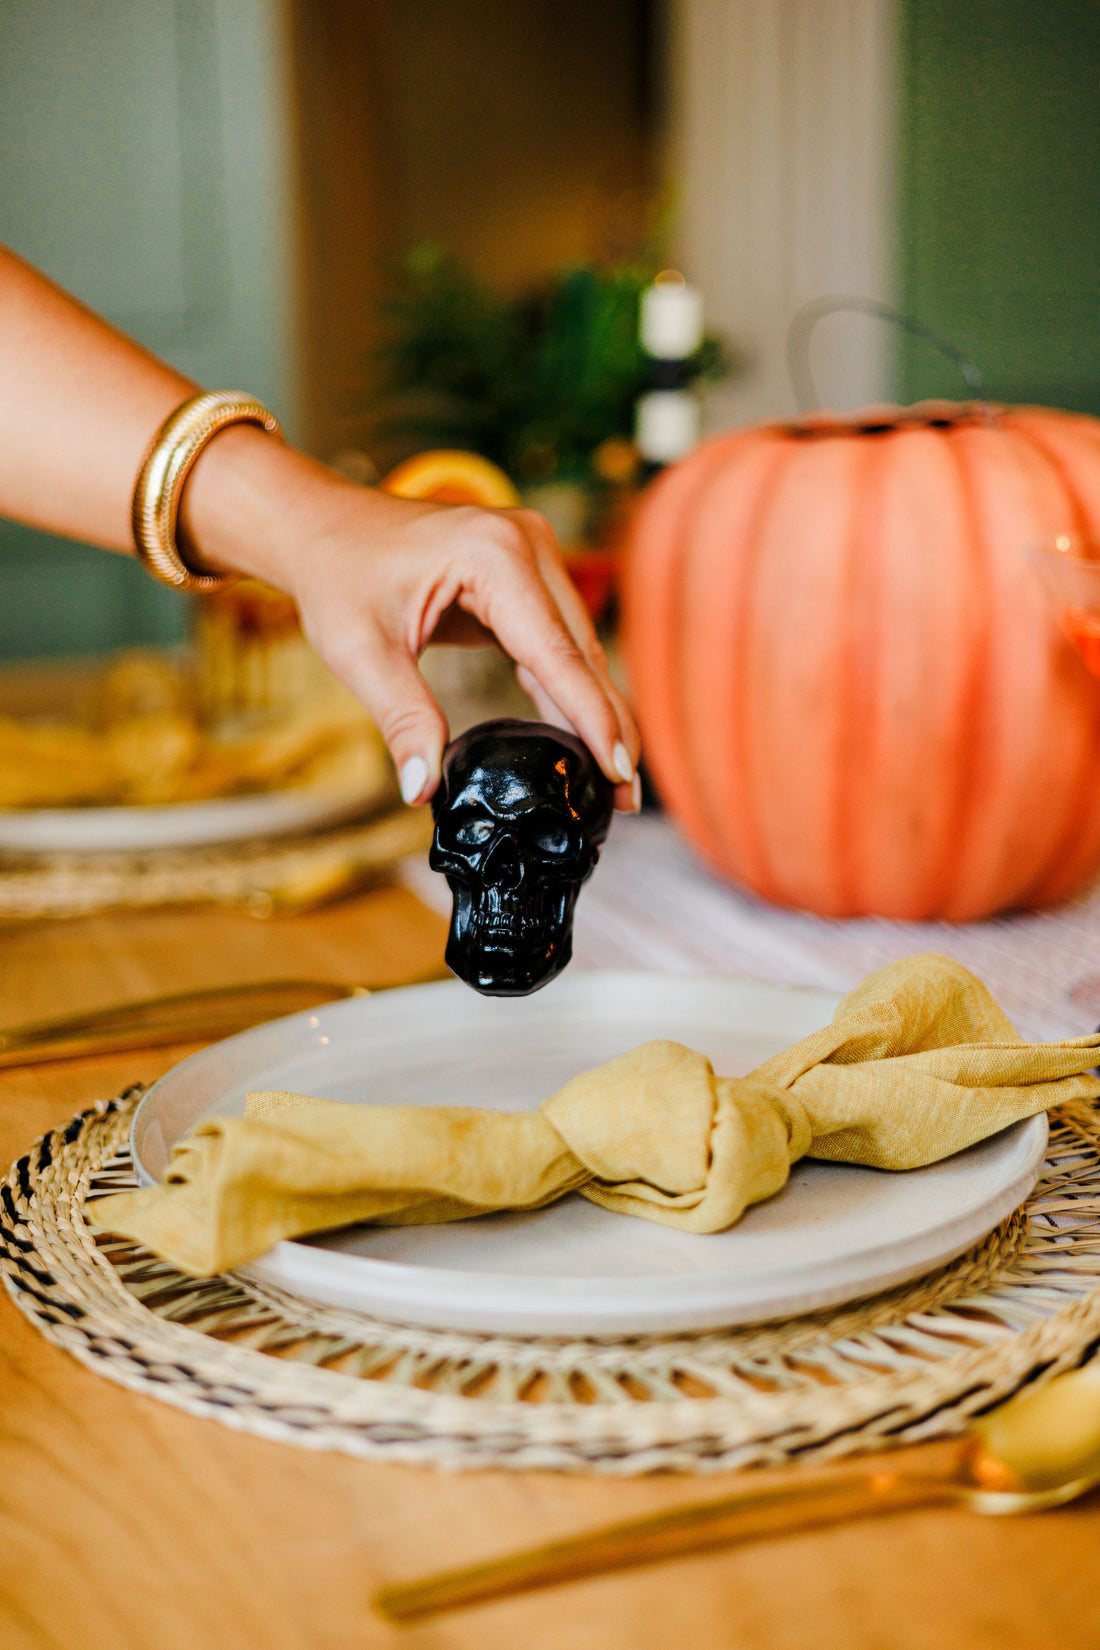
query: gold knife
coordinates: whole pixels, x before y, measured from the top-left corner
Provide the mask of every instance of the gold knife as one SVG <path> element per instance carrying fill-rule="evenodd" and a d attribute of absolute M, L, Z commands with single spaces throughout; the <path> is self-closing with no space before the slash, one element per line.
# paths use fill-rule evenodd
<path fill-rule="evenodd" d="M 0 1031 L 0 1069 L 127 1050 L 217 1039 L 266 1021 L 325 1003 L 389 987 L 288 979 L 208 988 L 127 1002 L 81 1014 L 40 1020 Z M 442 965 L 400 984 L 417 984 L 448 977 Z"/>

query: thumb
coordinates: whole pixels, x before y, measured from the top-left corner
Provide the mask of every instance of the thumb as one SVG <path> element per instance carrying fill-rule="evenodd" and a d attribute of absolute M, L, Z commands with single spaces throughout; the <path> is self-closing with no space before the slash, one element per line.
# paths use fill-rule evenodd
<path fill-rule="evenodd" d="M 397 770 L 402 798 L 408 804 L 428 801 L 439 783 L 443 753 L 448 737 L 447 721 L 413 660 L 403 649 L 380 642 L 379 647 L 359 650 L 351 668 L 344 671 L 345 679 L 373 717 L 391 754 Z"/>

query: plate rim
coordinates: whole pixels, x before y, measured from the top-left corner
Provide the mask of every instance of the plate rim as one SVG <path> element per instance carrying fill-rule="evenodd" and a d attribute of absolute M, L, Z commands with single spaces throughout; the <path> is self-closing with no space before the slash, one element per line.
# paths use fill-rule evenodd
<path fill-rule="evenodd" d="M 309 785 L 174 802 L 95 805 L 67 808 L 0 808 L 0 851 L 30 854 L 97 852 L 143 852 L 150 848 L 214 846 L 231 841 L 246 841 L 255 836 L 280 835 L 353 814 L 379 797 L 376 789 L 358 785 L 343 786 Z M 213 813 L 223 821 L 222 829 L 232 825 L 231 835 L 214 834 L 218 826 L 197 833 L 186 831 L 187 825 Z M 278 817 L 259 828 L 241 823 L 267 803 Z M 109 834 L 114 826 L 121 832 L 115 841 L 78 841 L 81 825 L 94 821 L 86 836 Z M 34 843 L 29 839 L 35 826 L 57 834 L 56 840 Z M 144 825 L 161 826 L 166 829 L 147 838 L 129 828 Z M 26 822 L 27 834 L 9 829 Z"/>

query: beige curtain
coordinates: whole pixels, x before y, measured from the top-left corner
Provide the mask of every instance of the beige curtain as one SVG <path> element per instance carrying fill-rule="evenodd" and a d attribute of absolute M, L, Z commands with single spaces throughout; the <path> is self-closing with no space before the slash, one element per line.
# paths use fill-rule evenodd
<path fill-rule="evenodd" d="M 896 0 L 671 0 L 668 61 L 670 101 L 669 168 L 684 198 L 679 253 L 684 270 L 707 294 L 709 319 L 747 352 L 747 371 L 708 398 L 707 423 L 711 427 L 790 415 L 795 409 L 783 358 L 787 327 L 801 303 L 841 292 L 893 300 L 893 267 Z M 892 399 L 892 341 L 882 323 L 848 316 L 823 319 L 813 339 L 812 364 L 823 404 L 842 407 Z"/>

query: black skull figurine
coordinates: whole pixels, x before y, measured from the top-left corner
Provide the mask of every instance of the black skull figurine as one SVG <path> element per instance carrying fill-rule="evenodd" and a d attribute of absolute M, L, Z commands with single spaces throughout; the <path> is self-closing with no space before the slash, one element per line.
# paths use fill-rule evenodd
<path fill-rule="evenodd" d="M 453 913 L 446 953 L 447 966 L 462 980 L 486 995 L 526 995 L 545 985 L 565 968 L 571 958 L 573 912 L 580 885 L 593 870 L 610 825 L 614 790 L 579 737 L 541 722 L 501 719 L 476 725 L 453 742 L 445 753 L 441 784 L 432 803 L 436 823 L 429 864 L 445 875 L 453 895 Z"/>

